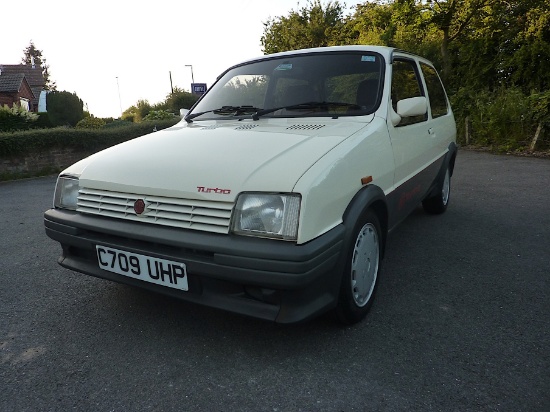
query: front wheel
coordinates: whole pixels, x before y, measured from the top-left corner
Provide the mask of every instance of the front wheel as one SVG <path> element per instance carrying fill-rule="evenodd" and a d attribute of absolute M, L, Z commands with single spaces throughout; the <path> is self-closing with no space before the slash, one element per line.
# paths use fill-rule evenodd
<path fill-rule="evenodd" d="M 362 320 L 370 310 L 376 290 L 381 266 L 382 236 L 379 221 L 375 213 L 370 210 L 355 224 L 353 235 L 353 242 L 350 246 L 340 288 L 339 299 L 336 311 L 339 320 L 345 324 L 353 324 Z"/>
<path fill-rule="evenodd" d="M 432 197 L 426 199 L 421 202 L 425 211 L 431 214 L 440 214 L 446 211 L 449 202 L 451 186 L 450 176 L 450 172 L 448 166 L 444 178 L 444 179 L 441 185 L 441 189 L 438 194 Z"/>

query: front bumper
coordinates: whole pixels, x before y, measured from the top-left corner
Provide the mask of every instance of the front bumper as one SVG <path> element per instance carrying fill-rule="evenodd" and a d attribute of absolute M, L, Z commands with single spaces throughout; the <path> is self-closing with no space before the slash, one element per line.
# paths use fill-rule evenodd
<path fill-rule="evenodd" d="M 64 267 L 90 275 L 139 287 L 189 301 L 242 314 L 283 323 L 291 323 L 303 321 L 330 309 L 336 305 L 341 277 L 341 253 L 344 237 L 344 227 L 340 225 L 323 235 L 303 245 L 275 240 L 238 236 L 214 234 L 86 215 L 65 210 L 52 209 L 45 212 L 44 217 L 46 232 L 49 237 L 61 243 L 63 251 L 58 263 Z M 186 263 L 190 291 L 185 292 L 120 275 L 100 269 L 96 254 L 96 245 L 101 245 L 144 255 Z"/>

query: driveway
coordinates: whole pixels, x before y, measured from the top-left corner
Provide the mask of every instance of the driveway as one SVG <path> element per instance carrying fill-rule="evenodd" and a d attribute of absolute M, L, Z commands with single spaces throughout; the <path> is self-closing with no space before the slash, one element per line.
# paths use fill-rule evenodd
<path fill-rule="evenodd" d="M 55 177 L 0 183 L 0 411 L 407 411 L 550 411 L 550 160 L 501 156 L 460 150 L 452 183 L 451 203 L 445 215 L 427 216 L 420 207 L 390 235 L 378 296 L 366 321 L 353 327 L 339 327 L 329 315 L 301 325 L 282 326 L 206 308 L 65 270 L 56 264 L 61 248 L 44 234 L 42 213 L 51 206 Z"/>

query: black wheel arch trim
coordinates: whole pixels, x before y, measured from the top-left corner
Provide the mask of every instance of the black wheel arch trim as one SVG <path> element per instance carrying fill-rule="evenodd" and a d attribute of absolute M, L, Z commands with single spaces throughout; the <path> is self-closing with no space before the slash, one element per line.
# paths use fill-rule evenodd
<path fill-rule="evenodd" d="M 345 228 L 344 241 L 344 250 L 348 250 L 350 243 L 354 241 L 353 236 L 353 232 L 356 222 L 371 208 L 376 214 L 380 224 L 382 233 L 380 235 L 382 239 L 381 244 L 381 255 L 384 256 L 385 246 L 388 229 L 388 209 L 386 196 L 380 187 L 372 184 L 370 184 L 358 191 L 349 204 L 343 215 L 343 223 Z M 343 257 L 347 253 L 342 253 Z"/>
<path fill-rule="evenodd" d="M 447 153 L 445 161 L 446 161 L 449 166 L 450 176 L 452 177 L 454 169 L 456 157 L 457 156 L 458 148 L 455 142 L 451 142 L 448 148 L 449 152 Z"/>
<path fill-rule="evenodd" d="M 450 177 L 452 177 L 454 169 L 455 162 L 457 154 L 458 148 L 455 142 L 451 142 L 448 147 L 448 152 L 446 153 L 440 169 L 430 189 L 429 189 L 425 198 L 429 198 L 438 194 L 441 190 L 442 185 L 445 178 L 445 173 L 448 168 L 449 170 Z"/>

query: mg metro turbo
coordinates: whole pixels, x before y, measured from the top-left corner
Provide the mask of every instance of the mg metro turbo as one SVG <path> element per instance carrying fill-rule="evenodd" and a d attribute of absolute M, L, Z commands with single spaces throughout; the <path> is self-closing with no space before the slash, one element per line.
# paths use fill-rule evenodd
<path fill-rule="evenodd" d="M 333 309 L 343 323 L 356 323 L 366 316 L 376 292 L 388 232 L 421 203 L 428 213 L 440 214 L 447 209 L 457 149 L 455 121 L 443 85 L 432 63 L 416 55 L 388 47 L 342 46 L 285 52 L 249 60 L 228 68 L 177 125 L 124 143 L 95 154 L 67 168 L 58 176 L 53 208 L 45 212 L 46 234 L 63 246 L 59 263 L 64 267 L 90 275 L 140 287 L 196 303 L 282 323 L 300 322 Z"/>

